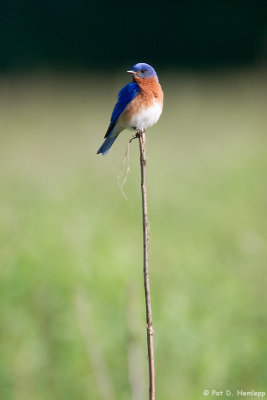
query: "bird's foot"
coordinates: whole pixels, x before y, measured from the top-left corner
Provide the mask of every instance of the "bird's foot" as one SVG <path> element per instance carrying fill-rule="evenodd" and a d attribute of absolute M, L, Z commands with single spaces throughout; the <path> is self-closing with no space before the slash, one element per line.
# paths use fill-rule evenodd
<path fill-rule="evenodd" d="M 145 132 L 145 129 L 140 129 L 142 130 L 137 130 L 136 135 L 138 138 Z"/>
<path fill-rule="evenodd" d="M 136 134 L 133 136 L 131 140 L 138 138 L 142 137 L 140 136 L 146 131 L 143 129 L 141 130 L 137 130 Z"/>
<path fill-rule="evenodd" d="M 145 131 L 144 129 L 140 130 L 137 130 L 136 134 L 129 140 L 129 144 L 130 143 L 135 139 L 139 139 Z"/>

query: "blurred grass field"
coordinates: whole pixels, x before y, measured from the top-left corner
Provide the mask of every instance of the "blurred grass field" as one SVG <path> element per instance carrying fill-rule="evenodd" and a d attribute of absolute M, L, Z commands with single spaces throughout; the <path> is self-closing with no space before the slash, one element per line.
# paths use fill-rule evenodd
<path fill-rule="evenodd" d="M 103 400 L 105 396 L 102 385 L 106 384 L 110 399 L 134 399 L 130 383 L 132 374 L 144 371 L 136 380 L 142 398 L 146 398 L 147 384 L 146 346 L 142 262 L 142 242 L 138 145 L 133 141 L 130 150 L 130 170 L 124 189 L 128 199 L 123 198 L 117 178 L 121 173 L 121 164 L 130 132 L 123 132 L 106 157 L 96 156 L 96 151 L 102 142 L 118 89 L 127 82 L 127 77 L 120 73 L 114 77 L 39 74 L 28 76 L 3 76 L 0 80 L 0 171 L 1 187 L 0 210 L 0 297 L 1 307 L 0 348 L 0 400 Z M 155 341 L 157 400 L 192 400 L 204 398 L 203 389 L 267 391 L 266 294 L 267 275 L 266 266 L 267 140 L 266 86 L 263 73 L 250 71 L 233 71 L 208 75 L 168 74 L 160 76 L 165 94 L 165 108 L 161 121 L 147 133 L 149 214 L 151 231 L 150 250 L 151 287 Z M 137 356 L 134 364 L 130 360 L 132 347 Z M 126 173 L 127 163 L 122 170 L 121 182 Z"/>

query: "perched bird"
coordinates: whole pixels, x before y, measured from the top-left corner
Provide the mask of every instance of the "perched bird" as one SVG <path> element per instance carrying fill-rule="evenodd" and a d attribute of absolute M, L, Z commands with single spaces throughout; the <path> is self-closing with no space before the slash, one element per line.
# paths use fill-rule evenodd
<path fill-rule="evenodd" d="M 112 114 L 110 124 L 104 138 L 106 139 L 98 150 L 97 154 L 102 153 L 103 155 L 107 154 L 112 145 L 120 133 L 126 129 L 133 129 L 140 133 L 155 124 L 158 120 L 162 112 L 163 104 L 163 92 L 156 73 L 153 67 L 145 63 L 137 63 L 127 72 L 131 74 L 133 78 L 133 82 L 129 83 L 120 90 L 117 101 Z"/>

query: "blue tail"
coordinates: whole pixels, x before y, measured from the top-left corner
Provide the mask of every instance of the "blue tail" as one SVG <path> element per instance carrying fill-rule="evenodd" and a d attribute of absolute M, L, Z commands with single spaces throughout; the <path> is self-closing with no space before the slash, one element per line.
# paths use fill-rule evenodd
<path fill-rule="evenodd" d="M 112 145 L 118 136 L 119 135 L 115 135 L 111 137 L 111 136 L 106 137 L 105 141 L 104 142 L 98 150 L 97 153 L 98 154 L 103 153 L 101 154 L 106 155 L 110 149 Z"/>

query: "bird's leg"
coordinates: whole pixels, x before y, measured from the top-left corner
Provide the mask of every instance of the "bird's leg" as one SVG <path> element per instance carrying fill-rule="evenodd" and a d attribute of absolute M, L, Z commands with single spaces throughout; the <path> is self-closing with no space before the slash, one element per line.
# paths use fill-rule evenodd
<path fill-rule="evenodd" d="M 143 130 L 137 130 L 136 134 L 130 139 L 129 143 L 133 142 L 131 141 L 133 140 L 141 137 L 141 136 L 145 131 L 145 129 L 141 129 Z"/>
<path fill-rule="evenodd" d="M 136 135 L 137 138 L 140 138 L 141 136 L 145 131 L 145 130 L 143 127 L 141 130 L 137 130 Z"/>
<path fill-rule="evenodd" d="M 137 130 L 136 134 L 129 140 L 129 144 L 135 139 L 139 139 L 141 136 L 145 131 L 145 129 L 141 129 L 143 130 Z"/>

